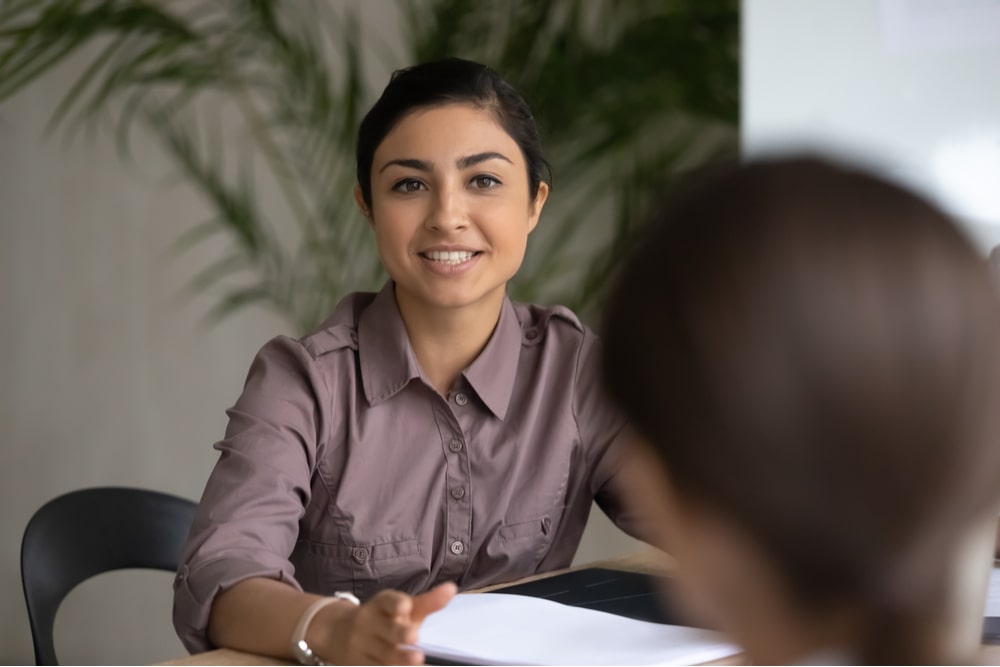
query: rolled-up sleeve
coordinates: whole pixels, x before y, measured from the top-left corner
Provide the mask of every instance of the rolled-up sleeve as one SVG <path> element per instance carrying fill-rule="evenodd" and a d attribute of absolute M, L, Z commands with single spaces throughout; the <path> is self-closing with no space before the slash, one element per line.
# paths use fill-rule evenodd
<path fill-rule="evenodd" d="M 278 579 L 300 589 L 289 559 L 298 537 L 299 522 L 311 497 L 311 482 L 324 429 L 321 405 L 329 405 L 329 390 L 310 353 L 298 341 L 280 336 L 265 344 L 252 363 L 242 394 L 228 413 L 229 421 L 225 438 L 214 446 L 221 455 L 206 485 L 175 580 L 173 618 L 178 635 L 188 650 L 195 653 L 213 648 L 206 635 L 209 615 L 215 595 L 252 576 Z"/>

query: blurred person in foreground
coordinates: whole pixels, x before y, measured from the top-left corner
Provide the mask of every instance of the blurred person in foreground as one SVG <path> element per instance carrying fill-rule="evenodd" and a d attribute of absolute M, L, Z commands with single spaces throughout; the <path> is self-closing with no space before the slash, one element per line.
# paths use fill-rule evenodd
<path fill-rule="evenodd" d="M 603 352 L 607 385 L 643 437 L 633 453 L 632 503 L 659 513 L 656 541 L 677 559 L 677 574 L 689 603 L 743 645 L 752 664 L 804 663 L 903 664 L 968 662 L 975 657 L 982 607 L 971 610 L 956 587 L 968 546 L 996 520 L 1000 493 L 1000 300 L 987 265 L 948 217 L 921 197 L 872 175 L 809 156 L 746 164 L 731 170 L 655 214 L 641 249 L 626 266 L 610 301 Z"/>

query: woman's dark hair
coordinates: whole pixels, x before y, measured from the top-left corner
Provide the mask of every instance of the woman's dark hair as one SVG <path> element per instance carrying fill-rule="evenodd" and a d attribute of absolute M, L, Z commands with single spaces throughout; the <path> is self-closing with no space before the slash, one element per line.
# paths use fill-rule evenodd
<path fill-rule="evenodd" d="M 715 510 L 744 527 L 773 559 L 804 609 L 840 602 L 856 603 L 871 615 L 863 660 L 904 664 L 945 659 L 935 641 L 957 541 L 1000 502 L 1000 300 L 986 262 L 942 212 L 910 191 L 864 172 L 807 156 L 744 164 L 720 175 L 674 204 L 657 210 L 639 251 L 626 264 L 609 302 L 604 340 L 604 374 L 610 391 L 658 455 L 679 496 Z"/>
<path fill-rule="evenodd" d="M 374 153 L 387 134 L 412 110 L 458 103 L 467 104 L 489 111 L 505 131 L 519 146 L 527 165 L 530 196 L 534 198 L 542 181 L 551 181 L 551 170 L 544 157 L 539 132 L 529 107 L 523 97 L 494 70 L 487 66 L 458 58 L 448 58 L 395 71 L 380 97 L 366 115 L 360 125 L 356 149 L 357 177 L 365 203 L 371 207 L 371 172 Z"/>

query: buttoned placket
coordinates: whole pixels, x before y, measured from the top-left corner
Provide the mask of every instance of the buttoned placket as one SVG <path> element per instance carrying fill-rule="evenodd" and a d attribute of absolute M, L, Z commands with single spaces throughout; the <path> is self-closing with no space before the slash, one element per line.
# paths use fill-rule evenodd
<path fill-rule="evenodd" d="M 476 409 L 467 390 L 457 389 L 449 395 L 447 403 L 442 399 L 436 407 L 442 429 L 442 435 L 446 461 L 446 521 L 447 531 L 443 566 L 439 576 L 441 580 L 459 580 L 468 568 L 471 556 L 472 538 L 472 505 L 470 496 L 471 474 L 467 439 L 456 413 Z"/>

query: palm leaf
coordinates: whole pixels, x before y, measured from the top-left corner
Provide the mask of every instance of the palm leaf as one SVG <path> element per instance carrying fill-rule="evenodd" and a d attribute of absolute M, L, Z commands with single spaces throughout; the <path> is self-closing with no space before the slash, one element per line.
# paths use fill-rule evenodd
<path fill-rule="evenodd" d="M 191 279 L 190 289 L 215 291 L 220 298 L 209 317 L 218 318 L 255 303 L 274 308 L 302 331 L 316 325 L 346 291 L 374 288 L 385 279 L 368 226 L 353 206 L 353 148 L 358 121 L 377 93 L 367 85 L 366 72 L 454 55 L 490 63 L 526 94 L 538 120 L 557 176 L 555 189 L 512 292 L 527 300 L 556 300 L 593 314 L 618 258 L 630 246 L 639 212 L 678 175 L 704 162 L 735 154 L 738 113 L 738 0 L 402 0 L 405 40 L 391 48 L 375 26 L 362 24 L 351 6 L 318 1 L 279 3 L 272 0 L 192 0 L 183 4 L 140 0 L 9 0 L 0 4 L 0 102 L 76 54 L 87 54 L 82 73 L 54 111 L 49 127 L 97 129 L 100 119 L 113 119 L 113 135 L 123 159 L 131 159 L 130 140 L 135 127 L 152 134 L 170 158 L 180 180 L 194 187 L 213 211 L 209 220 L 178 236 L 177 253 L 228 238 L 228 249 Z M 607 211 L 603 219 L 590 215 L 596 208 Z"/>

